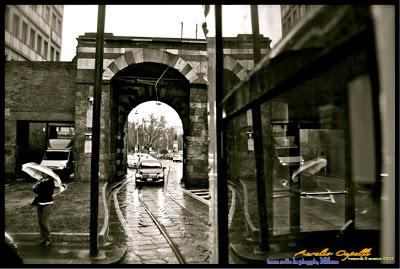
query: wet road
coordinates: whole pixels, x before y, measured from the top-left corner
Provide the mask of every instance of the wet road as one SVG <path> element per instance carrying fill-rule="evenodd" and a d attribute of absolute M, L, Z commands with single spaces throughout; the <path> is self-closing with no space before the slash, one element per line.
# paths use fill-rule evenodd
<path fill-rule="evenodd" d="M 127 246 L 127 253 L 122 263 L 127 264 L 177 264 L 181 263 L 196 264 L 205 264 L 209 263 L 208 234 L 208 206 L 183 193 L 181 186 L 179 182 L 182 176 L 182 163 L 174 163 L 170 161 L 162 161 L 168 175 L 168 179 L 165 185 L 148 185 L 136 186 L 134 179 L 134 170 L 128 169 L 126 181 L 114 190 L 110 215 L 109 234 L 113 244 Z M 148 212 L 152 213 L 153 217 L 161 224 L 162 232 Z M 169 235 L 170 242 L 164 236 L 163 232 Z M 180 260 L 174 252 L 179 252 L 181 256 Z M 172 251 L 175 245 L 176 251 Z"/>

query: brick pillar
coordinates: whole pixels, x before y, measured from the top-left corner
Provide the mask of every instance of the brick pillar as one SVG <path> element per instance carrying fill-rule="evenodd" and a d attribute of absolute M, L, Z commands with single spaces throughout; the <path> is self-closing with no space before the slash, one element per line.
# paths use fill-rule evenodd
<path fill-rule="evenodd" d="M 188 132 L 185 136 L 186 159 L 185 167 L 186 165 L 185 174 L 185 187 L 189 189 L 192 188 L 208 188 L 208 133 L 207 110 L 207 89 L 205 85 L 190 85 L 190 92 L 189 115 L 188 128 Z"/>
<path fill-rule="evenodd" d="M 75 108 L 75 129 L 74 148 L 75 166 L 74 181 L 89 181 L 90 179 L 91 154 L 85 152 L 85 146 L 87 146 L 89 142 L 87 135 L 92 132 L 87 128 L 90 123 L 90 119 L 88 122 L 88 117 L 90 117 L 91 106 L 90 103 L 90 99 L 93 95 L 93 84 L 89 83 L 77 83 L 76 87 Z"/>
<path fill-rule="evenodd" d="M 8 177 L 14 177 L 16 168 L 16 153 L 17 149 L 16 138 L 16 131 L 17 127 L 16 120 L 12 118 L 10 111 L 10 108 L 6 108 L 5 117 L 5 146 L 4 150 L 5 158 L 5 176 Z"/>
<path fill-rule="evenodd" d="M 90 181 L 91 153 L 87 151 L 87 147 L 92 143 L 87 139 L 91 132 L 92 121 L 90 120 L 91 116 L 92 107 L 90 104 L 93 93 L 93 84 L 89 83 L 81 83 L 77 84 L 75 104 L 75 140 L 74 144 L 75 158 L 75 180 Z M 110 104 L 110 88 L 109 84 L 102 84 L 102 91 L 101 117 L 100 126 L 100 159 L 99 170 L 102 179 L 107 180 L 113 176 L 113 167 L 110 146 L 111 148 L 111 122 L 110 117 L 111 113 Z"/>

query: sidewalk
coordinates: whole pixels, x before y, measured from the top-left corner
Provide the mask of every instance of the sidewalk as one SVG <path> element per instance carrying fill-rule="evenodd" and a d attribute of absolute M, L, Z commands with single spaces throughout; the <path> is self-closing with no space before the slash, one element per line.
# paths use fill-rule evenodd
<path fill-rule="evenodd" d="M 97 257 L 90 257 L 90 248 L 89 233 L 54 232 L 52 235 L 53 243 L 48 247 L 43 247 L 38 244 L 40 237 L 38 232 L 9 232 L 17 245 L 19 253 L 22 256 L 24 264 L 115 264 L 120 262 L 126 253 L 126 248 L 116 247 L 106 242 L 108 223 L 108 199 L 112 186 L 109 190 L 105 184 L 101 190 L 101 203 L 103 203 L 104 215 L 104 220 L 103 227 L 99 233 L 98 241 L 99 251 Z M 13 186 L 8 185 L 12 190 L 15 185 Z M 30 196 L 24 200 L 31 200 Z M 68 193 L 63 194 L 68 196 Z"/>

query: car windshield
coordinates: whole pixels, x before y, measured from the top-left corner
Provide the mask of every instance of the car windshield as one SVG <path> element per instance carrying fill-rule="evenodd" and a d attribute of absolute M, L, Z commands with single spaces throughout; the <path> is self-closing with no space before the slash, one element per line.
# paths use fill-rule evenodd
<path fill-rule="evenodd" d="M 136 153 L 134 154 L 133 154 L 132 158 L 137 159 L 154 159 L 151 155 L 147 154 Z"/>
<path fill-rule="evenodd" d="M 142 162 L 141 164 L 141 168 L 147 169 L 148 168 L 160 168 L 162 167 L 160 162 Z"/>
<path fill-rule="evenodd" d="M 44 160 L 68 160 L 68 156 L 69 154 L 68 152 L 64 152 L 60 151 L 61 152 L 55 151 L 48 151 L 45 153 Z"/>

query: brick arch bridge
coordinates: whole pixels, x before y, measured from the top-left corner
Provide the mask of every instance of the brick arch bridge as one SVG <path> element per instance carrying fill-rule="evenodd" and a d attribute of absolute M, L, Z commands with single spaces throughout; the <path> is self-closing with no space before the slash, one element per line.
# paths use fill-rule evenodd
<path fill-rule="evenodd" d="M 205 40 L 189 39 L 122 37 L 106 34 L 104 48 L 100 138 L 100 172 L 102 177 L 111 180 L 118 180 L 124 176 L 126 169 L 125 125 L 130 111 L 142 102 L 158 99 L 175 109 L 181 118 L 184 131 L 184 154 L 185 162 L 183 176 L 187 187 L 206 187 L 208 183 L 208 138 L 207 115 L 207 45 Z M 94 83 L 95 51 L 96 44 L 95 34 L 88 33 L 78 38 L 77 55 L 71 63 L 38 63 L 32 67 L 27 63 L 18 63 L 26 66 L 35 77 L 35 66 L 45 66 L 49 70 L 58 70 L 63 75 L 62 79 L 69 83 L 69 88 L 62 93 L 66 96 L 53 101 L 61 103 L 68 98 L 68 111 L 51 116 L 53 122 L 69 120 L 75 127 L 75 141 L 74 145 L 75 163 L 75 180 L 83 180 L 90 179 L 91 145 L 91 123 L 92 100 Z M 236 38 L 227 38 L 224 47 L 224 66 L 229 76 L 242 81 L 247 75 L 248 70 L 254 68 L 251 49 L 245 46 L 238 47 Z M 5 125 L 16 129 L 16 119 L 47 121 L 44 113 L 33 119 L 28 118 L 33 113 L 13 113 L 13 98 L 17 98 L 12 92 L 19 89 L 7 86 L 14 83 L 20 85 L 19 91 L 32 85 L 22 85 L 13 68 L 14 63 L 6 63 L 6 94 L 6 112 L 10 111 Z M 6 168 L 9 172 L 15 168 L 10 164 L 17 159 L 12 149 L 17 146 L 16 137 L 11 137 L 6 147 Z M 269 51 L 270 39 L 264 37 L 262 55 Z M 48 76 L 39 82 L 44 89 L 49 82 Z M 163 72 L 165 73 L 157 85 L 157 95 L 154 85 Z M 252 37 L 239 36 L 240 39 Z M 37 109 L 47 110 L 45 106 Z M 41 95 L 47 95 L 42 90 Z M 28 96 L 25 102 L 30 102 Z M 25 80 L 26 84 L 33 83 Z M 54 109 L 60 107 L 55 104 Z M 36 109 L 31 104 L 32 110 Z"/>

